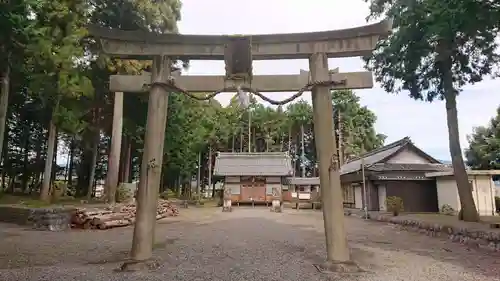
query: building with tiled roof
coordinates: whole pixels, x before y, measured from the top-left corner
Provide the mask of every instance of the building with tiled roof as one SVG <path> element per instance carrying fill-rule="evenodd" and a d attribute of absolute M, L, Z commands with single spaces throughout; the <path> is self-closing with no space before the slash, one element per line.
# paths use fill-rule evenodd
<path fill-rule="evenodd" d="M 287 153 L 281 152 L 231 153 L 219 152 L 216 158 L 214 170 L 214 175 L 224 177 L 224 182 L 225 196 L 230 197 L 232 203 L 270 203 L 277 198 L 281 198 L 281 193 L 287 186 L 284 180 L 293 174 L 293 170 L 291 158 Z"/>
<path fill-rule="evenodd" d="M 386 210 L 386 198 L 390 196 L 396 196 L 403 199 L 405 212 L 437 212 L 444 204 L 449 205 L 457 211 L 460 207 L 457 188 L 453 176 L 453 169 L 451 165 L 445 164 L 429 155 L 412 143 L 411 139 L 407 137 L 361 155 L 345 164 L 340 168 L 344 200 L 344 206 L 361 209 L 365 207 L 365 197 L 368 210 Z M 476 206 L 481 214 L 491 215 L 494 208 L 494 195 L 492 177 L 497 171 L 469 171 L 469 178 L 473 192 L 473 196 L 476 201 Z M 365 182 L 363 187 L 363 175 Z"/>

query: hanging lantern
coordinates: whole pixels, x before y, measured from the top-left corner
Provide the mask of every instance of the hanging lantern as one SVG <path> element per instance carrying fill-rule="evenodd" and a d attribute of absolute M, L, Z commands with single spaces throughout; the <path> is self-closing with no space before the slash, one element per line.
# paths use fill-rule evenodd
<path fill-rule="evenodd" d="M 239 103 L 239 106 L 243 108 L 248 108 L 250 104 L 250 100 L 249 93 L 245 93 L 241 88 L 241 86 L 238 86 L 237 91 L 237 95 Z"/>

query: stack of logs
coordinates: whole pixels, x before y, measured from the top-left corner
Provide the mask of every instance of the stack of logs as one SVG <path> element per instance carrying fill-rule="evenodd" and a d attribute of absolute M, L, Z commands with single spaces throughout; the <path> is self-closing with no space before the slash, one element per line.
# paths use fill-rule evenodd
<path fill-rule="evenodd" d="M 132 203 L 99 209 L 77 209 L 72 216 L 71 222 L 72 224 L 72 228 L 95 229 L 107 229 L 117 227 L 132 225 L 135 221 L 136 207 L 136 203 Z M 158 220 L 167 217 L 176 216 L 179 214 L 178 209 L 169 202 L 161 199 L 158 203 L 156 219 Z"/>

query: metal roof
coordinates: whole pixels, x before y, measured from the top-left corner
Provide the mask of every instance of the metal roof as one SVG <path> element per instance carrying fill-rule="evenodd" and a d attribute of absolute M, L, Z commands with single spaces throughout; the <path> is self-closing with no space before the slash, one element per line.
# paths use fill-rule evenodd
<path fill-rule="evenodd" d="M 235 153 L 219 152 L 216 158 L 214 170 L 214 174 L 220 176 L 291 176 L 293 172 L 293 168 L 291 162 L 291 158 L 287 153 L 279 152 L 246 153 Z"/>
<path fill-rule="evenodd" d="M 320 181 L 319 177 L 288 177 L 290 178 L 286 178 L 286 183 L 292 185 L 320 185 Z"/>

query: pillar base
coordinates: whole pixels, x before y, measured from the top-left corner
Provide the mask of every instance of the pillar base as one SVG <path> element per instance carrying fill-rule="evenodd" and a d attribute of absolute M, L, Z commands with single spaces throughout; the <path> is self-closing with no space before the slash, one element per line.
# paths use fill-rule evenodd
<path fill-rule="evenodd" d="M 225 199 L 223 203 L 223 207 L 222 210 L 224 212 L 232 212 L 232 203 L 230 199 L 229 200 Z"/>
<path fill-rule="evenodd" d="M 276 212 L 281 213 L 282 211 L 281 204 L 280 200 L 272 200 L 271 212 Z"/>
<path fill-rule="evenodd" d="M 358 273 L 365 272 L 365 270 L 364 270 L 358 266 L 355 262 L 351 261 L 340 262 L 336 261 L 326 261 L 326 262 L 319 264 L 315 264 L 314 266 L 322 273 Z"/>
<path fill-rule="evenodd" d="M 160 262 L 158 260 L 152 259 L 148 259 L 141 261 L 131 260 L 124 262 L 121 266 L 117 271 L 130 272 L 142 271 L 146 271 L 156 269 L 160 266 Z"/>

